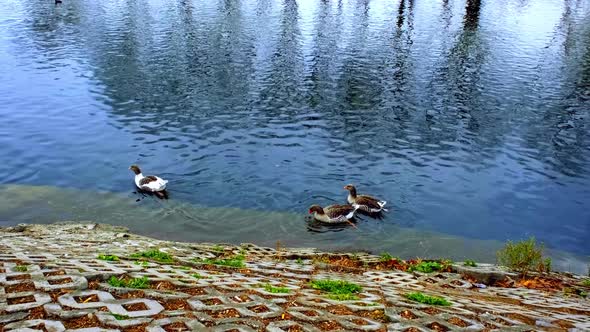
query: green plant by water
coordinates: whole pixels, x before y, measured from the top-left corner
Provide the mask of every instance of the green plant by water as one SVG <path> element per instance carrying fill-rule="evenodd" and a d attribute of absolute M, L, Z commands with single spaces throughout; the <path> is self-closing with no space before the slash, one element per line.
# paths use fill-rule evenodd
<path fill-rule="evenodd" d="M 477 263 L 473 260 L 468 260 L 470 259 L 466 260 L 465 260 L 463 264 L 465 266 L 473 267 L 477 267 Z"/>
<path fill-rule="evenodd" d="M 395 258 L 387 252 L 384 252 L 379 255 L 381 263 L 382 262 L 386 262 L 390 261 Z"/>
<path fill-rule="evenodd" d="M 434 305 L 446 306 L 450 306 L 452 304 L 442 297 L 432 296 L 427 295 L 420 292 L 414 292 L 412 293 L 405 294 L 405 297 L 409 299 L 410 300 L 425 304 Z"/>
<path fill-rule="evenodd" d="M 409 272 L 417 271 L 425 273 L 429 273 L 437 271 L 444 271 L 448 269 L 452 263 L 452 262 L 448 260 L 445 260 L 441 262 L 433 261 L 429 262 L 425 261 L 415 264 L 409 266 L 408 269 Z"/>
<path fill-rule="evenodd" d="M 543 259 L 543 245 L 537 245 L 535 238 L 532 237 L 527 240 L 520 241 L 515 243 L 510 240 L 505 246 L 505 247 L 497 252 L 498 263 L 520 273 L 524 277 L 531 271 L 535 269 L 541 272 L 544 272 L 551 268 L 551 260 Z"/>

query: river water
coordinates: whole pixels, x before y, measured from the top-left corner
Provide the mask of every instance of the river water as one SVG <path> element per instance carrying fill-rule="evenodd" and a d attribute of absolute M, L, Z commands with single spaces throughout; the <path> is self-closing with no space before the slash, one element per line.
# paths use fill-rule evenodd
<path fill-rule="evenodd" d="M 64 0 L 62 5 L 37 0 L 4 0 L 0 9 L 0 161 L 0 222 L 89 218 L 106 221 L 125 210 L 139 209 L 126 215 L 129 225 L 160 237 L 197 241 L 284 241 L 293 246 L 343 247 L 362 238 L 365 250 L 402 250 L 400 230 L 483 243 L 534 236 L 549 248 L 579 256 L 590 256 L 590 37 L 590 0 L 422 1 L 418 0 L 296 1 Z M 386 199 L 392 210 L 379 221 L 362 216 L 356 229 L 309 226 L 304 218 L 309 205 L 345 202 L 347 183 L 355 183 L 360 191 Z M 171 181 L 169 202 L 135 194 L 129 165 L 134 163 Z M 48 189 L 59 206 L 26 197 L 35 187 Z M 442 245 L 435 254 L 456 256 L 456 250 Z M 408 248 L 407 255 L 429 254 Z M 173 214 L 175 223 L 166 223 Z"/>

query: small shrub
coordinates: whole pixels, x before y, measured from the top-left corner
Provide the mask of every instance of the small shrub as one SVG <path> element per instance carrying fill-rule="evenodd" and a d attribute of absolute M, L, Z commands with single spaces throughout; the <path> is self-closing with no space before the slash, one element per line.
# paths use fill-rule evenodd
<path fill-rule="evenodd" d="M 542 262 L 542 256 L 543 246 L 537 246 L 535 239 L 532 236 L 530 239 L 514 243 L 510 241 L 505 245 L 505 247 L 497 252 L 497 257 L 500 264 L 505 266 L 520 273 L 524 276 L 535 267 L 538 267 Z"/>
<path fill-rule="evenodd" d="M 446 306 L 450 306 L 452 304 L 445 299 L 441 297 L 432 296 L 426 295 L 420 292 L 414 292 L 412 293 L 407 294 L 404 296 L 410 300 L 425 304 L 434 305 Z"/>
<path fill-rule="evenodd" d="M 477 267 L 477 263 L 473 260 L 465 260 L 463 264 L 465 266 L 473 267 Z"/>
<path fill-rule="evenodd" d="M 144 267 L 150 266 L 148 265 L 150 264 L 146 261 L 134 261 L 135 266 L 136 265 L 140 265 Z"/>
<path fill-rule="evenodd" d="M 586 279 L 582 281 L 581 284 L 582 285 L 586 287 L 590 287 L 590 279 Z"/>
<path fill-rule="evenodd" d="M 193 273 L 195 274 L 191 274 L 191 276 L 197 279 L 203 279 L 208 277 L 203 276 L 198 273 Z"/>
<path fill-rule="evenodd" d="M 13 269 L 19 272 L 26 272 L 28 269 L 29 268 L 25 265 L 18 265 Z"/>
<path fill-rule="evenodd" d="M 119 258 L 115 255 L 113 255 L 99 254 L 97 258 L 101 260 L 110 261 L 119 261 Z"/>
<path fill-rule="evenodd" d="M 283 287 L 275 287 L 270 284 L 266 284 L 265 283 L 264 288 L 267 292 L 274 293 L 290 293 L 291 290 L 289 288 Z"/>
<path fill-rule="evenodd" d="M 146 251 L 138 253 L 131 255 L 132 258 L 146 258 L 154 260 L 163 263 L 170 263 L 174 262 L 174 260 L 172 256 L 164 252 L 162 252 L 157 249 L 153 249 L 153 250 Z"/>
<path fill-rule="evenodd" d="M 302 259 L 301 258 L 297 258 L 295 261 L 296 264 L 302 265 L 304 263 Z"/>

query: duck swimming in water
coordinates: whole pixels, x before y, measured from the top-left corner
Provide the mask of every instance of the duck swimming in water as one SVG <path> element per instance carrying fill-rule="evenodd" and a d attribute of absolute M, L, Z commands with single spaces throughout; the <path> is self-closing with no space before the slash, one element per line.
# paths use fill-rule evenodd
<path fill-rule="evenodd" d="M 351 223 L 350 221 L 354 216 L 355 210 L 357 209 L 349 205 L 330 205 L 323 208 L 318 205 L 312 205 L 309 209 L 309 214 L 312 214 L 315 220 L 322 222 L 331 224 L 344 223 Z"/>
<path fill-rule="evenodd" d="M 161 198 L 167 198 L 167 193 L 165 192 L 168 181 L 156 176 L 152 175 L 144 176 L 140 168 L 136 165 L 133 165 L 128 168 L 135 173 L 134 181 L 136 186 L 140 189 L 147 192 L 151 192 L 155 194 Z"/>
<path fill-rule="evenodd" d="M 355 186 L 350 184 L 344 187 L 344 189 L 348 190 L 349 194 L 347 198 L 348 203 L 352 205 L 355 208 L 365 212 L 372 213 L 378 213 L 382 211 L 388 211 L 384 207 L 387 202 L 367 195 L 358 195 Z"/>

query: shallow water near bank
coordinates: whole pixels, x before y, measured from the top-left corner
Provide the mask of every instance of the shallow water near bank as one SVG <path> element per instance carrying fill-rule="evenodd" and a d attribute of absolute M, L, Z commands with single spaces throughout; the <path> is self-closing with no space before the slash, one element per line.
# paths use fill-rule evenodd
<path fill-rule="evenodd" d="M 495 253 L 503 244 L 497 241 L 470 239 L 439 233 L 421 231 L 397 226 L 384 228 L 384 222 L 367 218 L 359 218 L 356 229 L 349 227 L 321 231 L 324 227 L 314 226 L 301 214 L 200 206 L 184 202 L 163 201 L 153 197 L 144 197 L 134 194 L 101 193 L 43 186 L 2 185 L 0 189 L 0 225 L 13 225 L 21 222 L 30 223 L 51 223 L 61 221 L 85 221 L 127 226 L 133 232 L 161 239 L 191 242 L 206 242 L 239 244 L 248 242 L 265 246 L 276 247 L 278 241 L 283 247 L 311 247 L 334 251 L 365 251 L 378 254 L 384 251 L 403 258 L 421 257 L 426 258 L 449 258 L 455 260 L 472 259 L 483 262 L 495 262 Z M 585 274 L 590 259 L 557 250 L 548 250 L 555 268 Z M 388 242 L 381 241 L 385 231 Z"/>
<path fill-rule="evenodd" d="M 294 246 L 311 242 L 326 246 L 366 245 L 377 251 L 404 242 L 418 255 L 432 248 L 412 246 L 397 233 L 401 229 L 497 242 L 534 236 L 552 248 L 590 256 L 590 47 L 590 0 L 565 1 L 481 0 L 327 0 L 235 1 L 165 0 L 65 0 L 57 7 L 52 1 L 3 0 L 0 15 L 0 184 L 60 187 L 128 194 L 134 190 L 128 166 L 133 163 L 169 180 L 172 199 L 164 209 L 153 209 L 146 199 L 139 206 L 149 205 L 145 219 L 119 208 L 119 222 L 130 226 L 150 222 L 149 231 L 177 238 L 197 233 L 211 240 L 239 239 L 270 243 L 281 231 Z M 381 222 L 367 222 L 358 233 L 336 230 L 309 233 L 297 217 L 313 204 L 344 202 L 346 183 L 355 183 L 360 191 L 387 200 L 392 211 Z M 110 205 L 73 197 L 77 211 L 113 219 Z M 50 209 L 46 203 L 33 200 L 22 212 Z M 56 221 L 71 215 L 68 209 L 60 208 Z M 4 218 L 25 221 L 19 213 Z M 207 206 L 207 216 L 193 206 Z"/>

